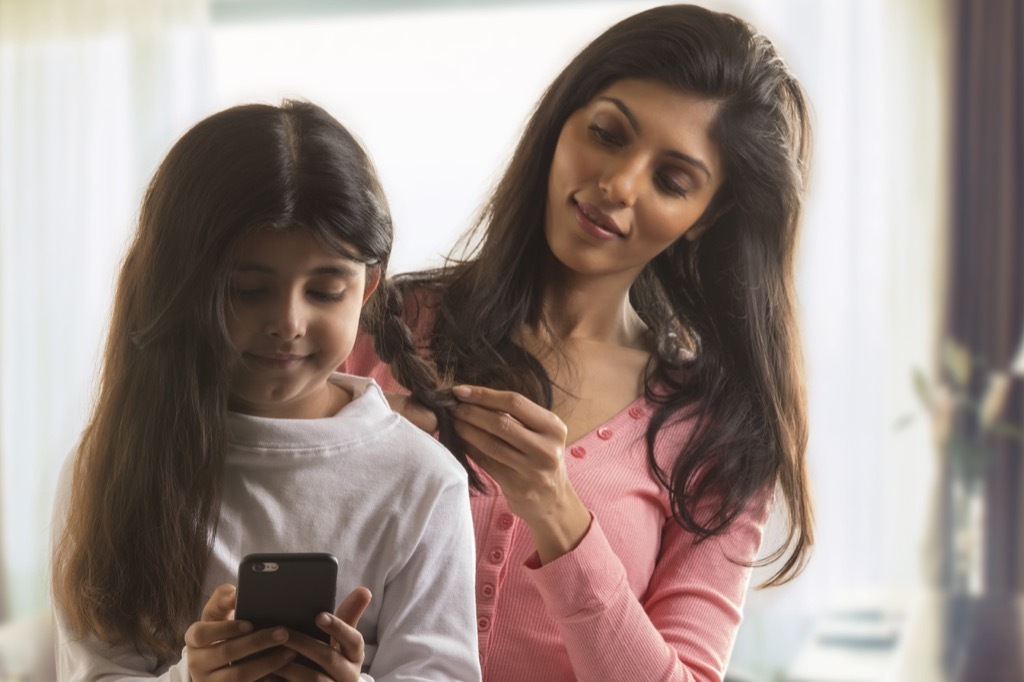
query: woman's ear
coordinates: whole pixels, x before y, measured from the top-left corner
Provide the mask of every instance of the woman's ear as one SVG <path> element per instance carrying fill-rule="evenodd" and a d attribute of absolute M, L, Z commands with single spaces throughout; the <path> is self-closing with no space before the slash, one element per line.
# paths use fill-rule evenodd
<path fill-rule="evenodd" d="M 380 282 L 381 276 L 381 268 L 378 266 L 367 266 L 366 271 L 366 281 L 362 301 L 364 305 L 376 290 Z"/>

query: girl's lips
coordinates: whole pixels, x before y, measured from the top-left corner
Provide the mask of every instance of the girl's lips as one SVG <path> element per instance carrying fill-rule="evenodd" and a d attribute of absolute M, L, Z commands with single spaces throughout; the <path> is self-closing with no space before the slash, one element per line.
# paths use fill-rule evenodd
<path fill-rule="evenodd" d="M 624 237 L 623 233 L 613 219 L 595 206 L 573 199 L 576 220 L 583 230 L 592 236 L 608 240 Z"/>
<path fill-rule="evenodd" d="M 309 356 L 305 355 L 283 354 L 271 354 L 267 355 L 255 353 L 245 353 L 244 357 L 249 361 L 259 365 L 270 369 L 285 370 L 293 368 L 299 365 Z"/>

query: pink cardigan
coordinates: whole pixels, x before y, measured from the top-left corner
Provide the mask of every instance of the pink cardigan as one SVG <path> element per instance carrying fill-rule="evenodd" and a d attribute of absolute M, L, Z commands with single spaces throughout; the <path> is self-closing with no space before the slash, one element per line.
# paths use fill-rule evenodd
<path fill-rule="evenodd" d="M 527 526 L 512 513 L 496 485 L 489 495 L 472 494 L 471 503 L 477 551 L 476 589 L 480 656 L 484 681 L 599 681 L 722 680 L 739 624 L 751 569 L 733 562 L 749 563 L 757 554 L 772 501 L 769 494 L 754 502 L 733 523 L 727 534 L 698 543 L 672 519 L 668 496 L 649 471 L 644 438 L 652 407 L 642 396 L 613 418 L 566 448 L 568 477 L 593 516 L 591 528 L 575 550 L 541 567 Z M 387 391 L 407 393 L 373 352 L 371 339 L 361 334 L 342 371 L 373 377 Z M 665 468 L 691 429 L 689 421 L 666 426 L 659 436 L 658 462 Z M 420 316 L 419 333 L 429 330 Z"/>

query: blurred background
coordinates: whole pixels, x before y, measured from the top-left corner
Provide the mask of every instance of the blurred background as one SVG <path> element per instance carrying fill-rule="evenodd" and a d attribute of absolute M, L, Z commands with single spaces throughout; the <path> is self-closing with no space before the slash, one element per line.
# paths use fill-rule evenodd
<path fill-rule="evenodd" d="M 814 165 L 799 264 L 799 285 L 811 416 L 810 466 L 817 506 L 817 544 L 803 576 L 782 588 L 751 590 L 729 671 L 735 681 L 929 680 L 966 665 L 950 649 L 981 626 L 960 607 L 988 599 L 1017 605 L 1024 576 L 1021 449 L 1024 293 L 1024 142 L 1024 17 L 1019 0 L 732 0 L 705 4 L 749 20 L 774 41 L 812 100 L 815 131 Z M 48 540 L 55 478 L 87 418 L 117 269 L 147 180 L 175 139 L 200 118 L 232 104 L 297 97 L 321 104 L 355 132 L 375 160 L 396 220 L 395 273 L 438 263 L 476 213 L 542 90 L 577 51 L 611 23 L 656 3 L 628 1 L 312 0 L 0 0 L 0 679 L 49 679 Z M 1022 650 L 1019 606 L 999 613 L 996 629 L 1014 652 Z"/>

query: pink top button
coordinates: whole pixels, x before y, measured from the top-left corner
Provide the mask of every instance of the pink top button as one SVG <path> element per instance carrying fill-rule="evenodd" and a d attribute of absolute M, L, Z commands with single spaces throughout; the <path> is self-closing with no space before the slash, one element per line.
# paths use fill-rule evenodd
<path fill-rule="evenodd" d="M 504 557 L 504 552 L 500 549 L 495 549 L 490 552 L 489 557 L 490 561 L 495 564 L 500 564 Z"/>
<path fill-rule="evenodd" d="M 495 593 L 495 589 L 494 585 L 490 583 L 485 583 L 481 588 L 481 593 L 483 597 L 488 598 L 493 597 Z"/>
<path fill-rule="evenodd" d="M 499 527 L 504 530 L 507 530 L 512 527 L 514 519 L 512 514 L 507 513 L 503 513 L 499 518 Z"/>
<path fill-rule="evenodd" d="M 490 628 L 491 622 L 487 617 L 480 617 L 478 620 L 478 627 L 480 631 L 486 631 Z"/>
<path fill-rule="evenodd" d="M 639 419 L 643 417 L 643 411 L 641 408 L 634 406 L 629 409 L 628 412 L 629 416 L 634 419 Z"/>
<path fill-rule="evenodd" d="M 597 435 L 600 439 L 604 440 L 608 440 L 612 438 L 613 432 L 610 428 L 602 427 L 597 430 Z"/>
<path fill-rule="evenodd" d="M 576 458 L 582 458 L 586 456 L 586 451 L 584 447 L 580 446 L 573 446 L 570 450 L 571 455 Z"/>

